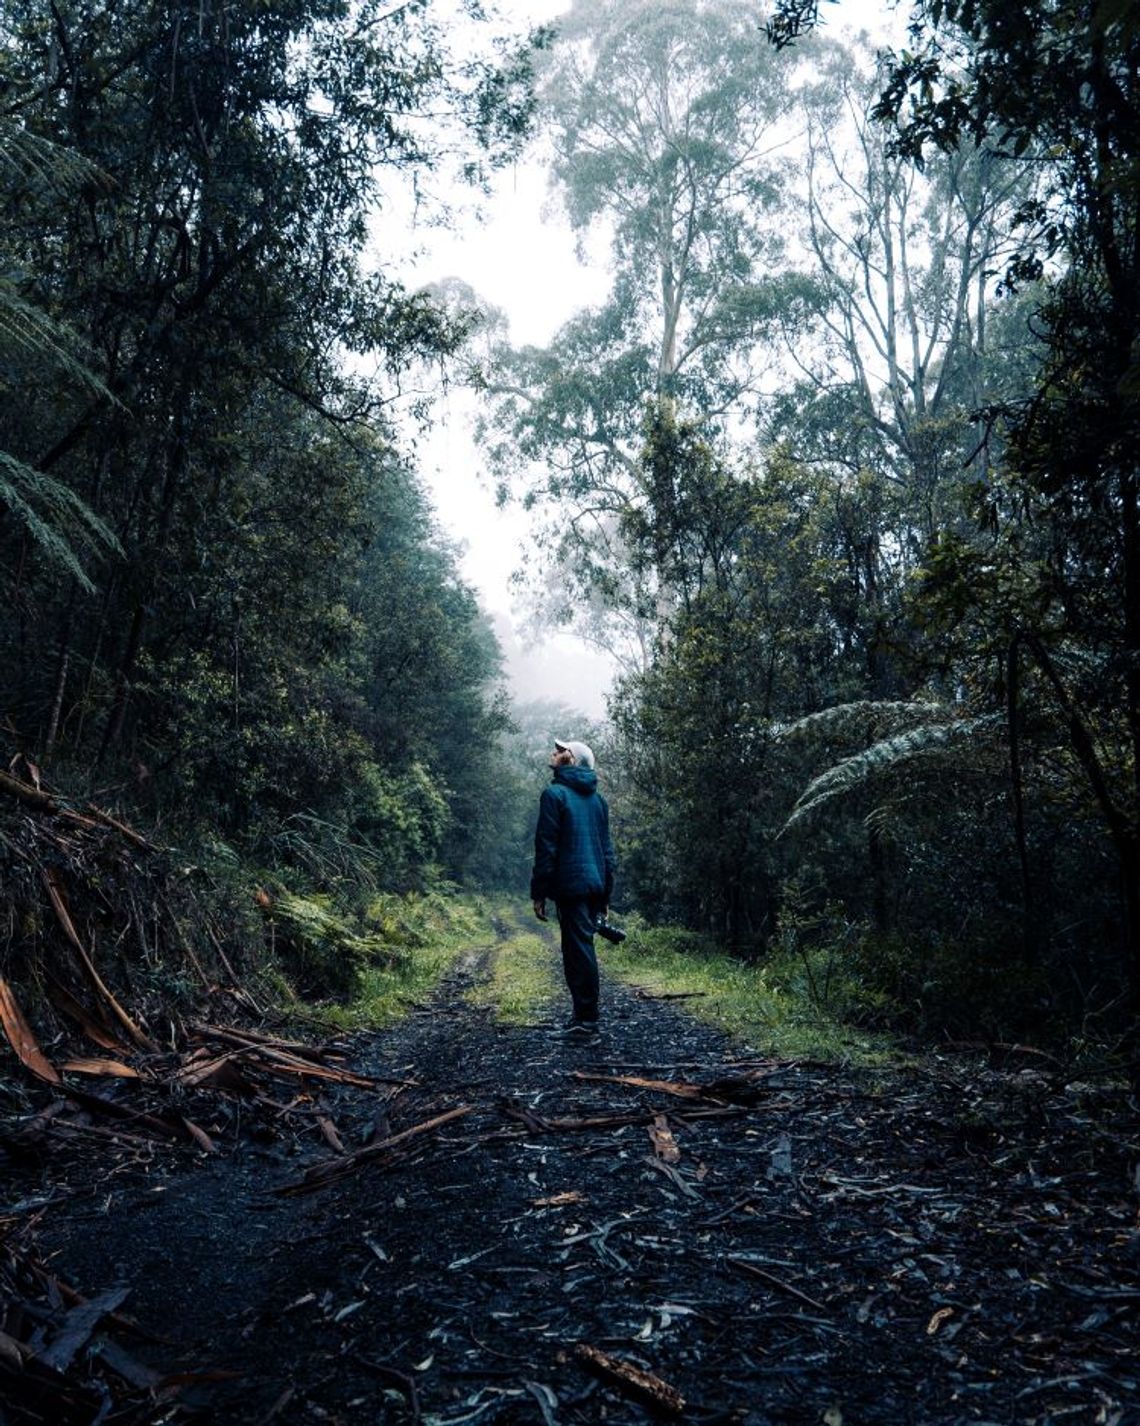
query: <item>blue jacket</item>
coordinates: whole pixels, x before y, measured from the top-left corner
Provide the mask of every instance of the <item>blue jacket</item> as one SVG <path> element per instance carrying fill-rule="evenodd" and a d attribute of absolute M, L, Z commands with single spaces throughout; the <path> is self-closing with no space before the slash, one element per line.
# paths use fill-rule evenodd
<path fill-rule="evenodd" d="M 535 838 L 535 855 L 530 892 L 532 900 L 548 899 L 599 898 L 608 903 L 613 889 L 616 860 L 610 835 L 608 805 L 597 789 L 597 775 L 592 769 L 571 765 L 555 768 L 552 783 L 542 792 Z"/>

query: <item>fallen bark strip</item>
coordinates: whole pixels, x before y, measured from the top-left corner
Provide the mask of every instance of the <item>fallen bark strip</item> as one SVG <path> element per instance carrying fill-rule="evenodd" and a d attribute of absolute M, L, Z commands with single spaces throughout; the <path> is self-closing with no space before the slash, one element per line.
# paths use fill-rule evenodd
<path fill-rule="evenodd" d="M 113 1310 L 106 1315 L 106 1322 L 140 1340 L 172 1347 L 178 1345 L 178 1339 L 145 1328 L 133 1317 Z M 52 1275 L 45 1270 L 41 1270 L 38 1275 L 41 1282 L 50 1285 L 51 1291 L 57 1293 L 63 1302 L 72 1306 L 81 1305 L 90 1300 L 64 1279 Z"/>
<path fill-rule="evenodd" d="M 323 1064 L 266 1046 L 256 1050 L 251 1050 L 255 1061 L 271 1072 L 299 1077 L 313 1077 L 360 1088 L 371 1089 L 376 1088 L 378 1082 L 369 1076 Z"/>
<path fill-rule="evenodd" d="M 294 1040 L 277 1037 L 249 1028 L 224 1027 L 205 1022 L 196 1022 L 189 1027 L 192 1035 L 201 1038 L 211 1038 L 227 1043 L 248 1047 L 267 1046 L 305 1058 L 324 1058 L 329 1052 L 325 1046 L 316 1046 Z"/>
<path fill-rule="evenodd" d="M 57 1136 L 66 1140 L 73 1137 L 86 1137 L 106 1140 L 117 1146 L 132 1147 L 139 1149 L 154 1150 L 154 1140 L 122 1130 L 93 1124 L 84 1124 L 61 1118 L 53 1118 L 36 1127 L 38 1136 Z"/>
<path fill-rule="evenodd" d="M 232 1064 L 235 1058 L 247 1052 L 242 1049 L 233 1049 L 203 1061 L 193 1062 L 178 1069 L 172 1079 L 189 1088 L 198 1088 L 213 1081 L 226 1087 L 251 1092 L 252 1085 L 234 1072 L 241 1067 Z"/>
<path fill-rule="evenodd" d="M 662 1159 L 647 1154 L 645 1161 L 648 1165 L 668 1177 L 685 1196 L 698 1201 L 701 1196 L 685 1179 L 674 1165 Z"/>
<path fill-rule="evenodd" d="M 139 1071 L 129 1065 L 117 1060 L 102 1058 L 73 1058 L 61 1062 L 60 1067 L 64 1071 L 83 1074 L 95 1077 L 114 1077 L 135 1080 L 139 1080 L 144 1077 Z"/>
<path fill-rule="evenodd" d="M 192 1139 L 205 1152 L 211 1154 L 217 1152 L 217 1147 L 210 1137 L 202 1128 L 185 1116 L 180 1116 L 180 1121 Z"/>
<path fill-rule="evenodd" d="M 101 978 L 80 938 L 68 911 L 58 876 L 53 868 L 43 868 L 42 877 L 54 910 L 64 933 L 79 957 L 84 969 L 98 992 L 102 995 L 114 1015 L 139 1047 L 153 1052 L 159 1049 L 133 1020 Z"/>
<path fill-rule="evenodd" d="M 570 1072 L 570 1077 L 579 1081 L 609 1083 L 658 1091 L 680 1098 L 695 1099 L 702 1097 L 703 1091 L 701 1085 L 687 1081 L 676 1081 L 655 1079 L 629 1075 L 609 1075 L 576 1070 Z"/>
<path fill-rule="evenodd" d="M 96 1344 L 99 1359 L 119 1377 L 131 1386 L 144 1391 L 152 1391 L 164 1384 L 163 1374 L 139 1361 L 116 1342 L 104 1337 L 98 1340 Z"/>
<path fill-rule="evenodd" d="M 343 1053 L 324 1046 L 307 1045 L 301 1042 L 279 1039 L 245 1029 L 239 1030 L 198 1023 L 191 1028 L 198 1039 L 214 1039 L 249 1052 L 257 1065 L 286 1074 L 309 1075 L 369 1090 L 383 1084 L 394 1084 L 404 1087 L 413 1086 L 418 1082 L 398 1078 L 365 1075 L 327 1062 L 332 1058 L 344 1059 Z"/>
<path fill-rule="evenodd" d="M 89 1109 L 115 1119 L 146 1128 L 176 1139 L 182 1137 L 181 1121 L 171 1122 L 164 1118 L 134 1109 L 72 1084 L 64 1085 L 64 1091 L 69 1098 Z"/>
<path fill-rule="evenodd" d="M 104 811 L 88 803 L 88 812 L 96 821 L 105 825 L 116 831 L 125 838 L 141 849 L 152 851 L 158 851 L 158 847 L 144 836 Z M 78 814 L 68 812 L 66 815 L 75 820 L 83 821 Z"/>
<path fill-rule="evenodd" d="M 724 1260 L 730 1265 L 759 1279 L 774 1289 L 801 1301 L 814 1309 L 830 1315 L 830 1309 L 823 1304 L 772 1274 L 746 1260 L 733 1257 L 729 1257 Z"/>
<path fill-rule="evenodd" d="M 65 1373 L 80 1350 L 86 1345 L 102 1318 L 116 1311 L 128 1294 L 130 1288 L 122 1286 L 107 1291 L 70 1310 L 65 1317 L 62 1328 L 47 1346 L 36 1353 L 36 1359 L 41 1365 L 60 1373 Z"/>
<path fill-rule="evenodd" d="M 114 1034 L 111 1027 L 99 1020 L 62 985 L 52 977 L 47 976 L 49 998 L 61 1012 L 76 1021 L 90 1040 L 101 1048 L 123 1054 L 130 1054 L 130 1047 Z"/>
<path fill-rule="evenodd" d="M 573 1352 L 579 1361 L 625 1394 L 669 1415 L 676 1416 L 683 1414 L 686 1404 L 685 1399 L 677 1389 L 656 1376 L 620 1359 L 611 1356 L 585 1343 L 578 1343 Z"/>
<path fill-rule="evenodd" d="M 0 1023 L 13 1050 L 19 1059 L 32 1074 L 41 1080 L 54 1085 L 61 1084 L 61 1077 L 57 1069 L 45 1056 L 6 979 L 0 976 Z"/>
<path fill-rule="evenodd" d="M 770 1067 L 748 1071 L 740 1075 L 728 1075 L 703 1083 L 684 1080 L 663 1080 L 631 1075 L 609 1075 L 584 1071 L 570 1071 L 570 1077 L 580 1081 L 612 1083 L 632 1088 L 653 1090 L 689 1100 L 701 1100 L 714 1104 L 729 1102 L 753 1103 L 769 1090 L 763 1081 L 776 1071 Z"/>
<path fill-rule="evenodd" d="M 0 792 L 7 792 L 31 807 L 83 827 L 93 827 L 101 824 L 112 829 L 141 849 L 152 851 L 158 850 L 155 844 L 129 826 L 93 804 L 88 804 L 86 814 L 64 805 L 54 795 L 25 782 L 0 769 Z"/>
<path fill-rule="evenodd" d="M 581 1131 L 595 1129 L 618 1128 L 630 1125 L 651 1124 L 665 1111 L 658 1107 L 632 1112 L 573 1118 L 547 1118 L 519 1105 L 505 1104 L 502 1110 L 507 1116 L 523 1124 L 534 1132 Z M 735 1106 L 718 1106 L 705 1109 L 677 1110 L 670 1108 L 667 1112 L 676 1122 L 687 1123 L 703 1119 L 735 1117 L 744 1111 Z"/>
<path fill-rule="evenodd" d="M 298 1179 L 274 1189 L 274 1194 L 282 1196 L 297 1195 L 317 1190 L 355 1170 L 367 1162 L 416 1137 L 429 1132 L 472 1112 L 475 1106 L 460 1106 L 348 1155 L 312 1166 Z"/>
<path fill-rule="evenodd" d="M 226 1043 L 235 1046 L 207 1059 L 195 1059 L 179 1070 L 175 1077 L 187 1086 L 196 1087 L 211 1083 L 218 1087 L 243 1088 L 233 1077 L 241 1078 L 241 1070 L 258 1071 L 279 1077 L 298 1079 L 313 1078 L 364 1089 L 376 1089 L 380 1082 L 357 1072 L 323 1064 L 314 1059 L 305 1059 L 267 1044 L 242 1042 L 238 1036 L 218 1036 Z M 243 1089 L 248 1093 L 253 1086 L 245 1080 Z M 194 1053 L 209 1055 L 209 1051 L 203 1047 Z"/>

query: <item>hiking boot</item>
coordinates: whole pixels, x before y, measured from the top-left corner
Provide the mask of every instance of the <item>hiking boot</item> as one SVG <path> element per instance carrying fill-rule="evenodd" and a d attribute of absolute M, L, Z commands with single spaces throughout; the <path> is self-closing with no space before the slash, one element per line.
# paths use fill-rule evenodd
<path fill-rule="evenodd" d="M 570 1040 L 586 1040 L 596 1037 L 599 1032 L 599 1026 L 597 1021 L 580 1020 L 572 1017 L 557 1033 L 559 1037 Z"/>

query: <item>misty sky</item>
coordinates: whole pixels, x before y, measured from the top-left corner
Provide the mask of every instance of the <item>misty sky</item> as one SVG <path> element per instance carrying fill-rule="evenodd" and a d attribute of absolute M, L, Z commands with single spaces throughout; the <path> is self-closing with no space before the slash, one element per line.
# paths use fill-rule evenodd
<path fill-rule="evenodd" d="M 536 647 L 526 649 L 519 633 L 524 618 L 509 579 L 530 539 L 531 521 L 519 508 L 496 509 L 484 455 L 470 434 L 476 399 L 471 392 L 454 389 L 438 401 L 433 431 L 417 439 L 419 468 L 429 486 L 443 531 L 464 547 L 460 568 L 493 618 L 504 646 L 513 693 L 519 700 L 554 699 L 596 717 L 605 713 L 605 696 L 616 671 L 610 659 L 570 635 L 551 633 Z M 579 261 L 571 232 L 551 198 L 540 156 L 533 154 L 499 176 L 490 199 L 480 201 L 483 219 L 472 209 L 450 229 L 419 229 L 411 240 L 419 252 L 405 279 L 413 286 L 459 277 L 507 315 L 513 344 L 545 345 L 574 311 L 603 299 L 610 283 L 604 248 L 587 253 L 585 262 Z M 837 36 L 866 29 L 878 42 L 904 34 L 906 8 L 874 0 L 842 0 L 824 7 L 827 32 Z M 568 7 L 562 0 L 502 0 L 498 8 L 521 29 L 553 20 Z"/>

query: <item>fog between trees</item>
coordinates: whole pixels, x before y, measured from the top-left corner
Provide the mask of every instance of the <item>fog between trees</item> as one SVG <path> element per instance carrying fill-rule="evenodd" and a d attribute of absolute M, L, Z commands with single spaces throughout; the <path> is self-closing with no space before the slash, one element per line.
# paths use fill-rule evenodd
<path fill-rule="evenodd" d="M 435 365 L 479 390 L 486 468 L 543 532 L 532 585 L 546 619 L 566 619 L 623 659 L 599 758 L 614 805 L 625 908 L 709 934 L 747 955 L 836 953 L 858 1014 L 923 1031 L 1015 1033 L 1032 1024 L 1105 1035 L 1129 1023 L 1140 964 L 1140 519 L 1137 512 L 1137 31 L 1130 10 L 1107 5 L 919 3 L 904 60 L 837 43 L 813 26 L 813 6 L 785 3 L 767 36 L 758 9 L 732 0 L 657 4 L 578 0 L 549 34 L 511 36 L 492 18 L 479 62 L 423 4 L 84 4 L 13 0 L 0 23 L 0 362 L 7 399 L 0 414 L 0 632 L 7 743 L 63 791 L 91 791 L 179 838 L 312 885 L 361 867 L 395 890 L 445 878 L 524 891 L 528 815 L 543 773 L 536 750 L 563 712 L 510 715 L 494 638 L 433 519 L 387 412 L 405 372 Z M 547 349 L 517 349 L 476 295 L 409 293 L 363 257 L 384 171 L 424 183 L 457 169 L 474 182 L 534 140 L 550 158 L 553 189 L 574 228 L 612 237 L 610 297 L 567 323 Z M 361 352 L 378 359 L 375 380 L 354 376 Z"/>

